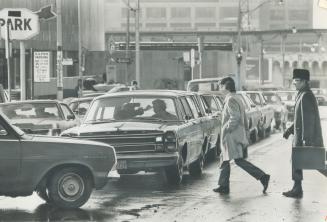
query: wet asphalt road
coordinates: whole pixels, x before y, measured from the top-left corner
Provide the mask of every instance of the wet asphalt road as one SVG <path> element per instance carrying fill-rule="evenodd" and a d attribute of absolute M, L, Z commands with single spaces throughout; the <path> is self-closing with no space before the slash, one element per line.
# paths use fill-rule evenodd
<path fill-rule="evenodd" d="M 323 222 L 327 221 L 327 178 L 316 171 L 305 171 L 303 184 L 304 198 L 296 200 L 284 197 L 280 194 L 292 187 L 290 154 L 291 140 L 287 141 L 281 138 L 282 134 L 278 132 L 266 139 L 249 147 L 249 160 L 256 165 L 271 175 L 271 179 L 267 194 L 262 194 L 262 185 L 241 169 L 233 164 L 231 170 L 231 191 L 229 195 L 218 195 L 211 190 L 217 186 L 218 172 L 218 161 L 211 162 L 206 165 L 202 178 L 193 178 L 186 174 L 183 182 L 179 187 L 167 186 L 161 174 L 140 174 L 111 179 L 104 189 L 93 192 L 91 199 L 79 210 L 61 210 L 46 204 L 36 196 L 14 198 L 0 197 L 0 221 L 147 221 L 151 222 L 156 221 L 195 221 L 226 221 L 230 222 L 251 221 L 258 221 Z M 326 142 L 327 140 L 327 119 L 325 121 L 325 113 L 327 118 L 327 111 L 321 114 L 323 121 L 323 129 Z"/>

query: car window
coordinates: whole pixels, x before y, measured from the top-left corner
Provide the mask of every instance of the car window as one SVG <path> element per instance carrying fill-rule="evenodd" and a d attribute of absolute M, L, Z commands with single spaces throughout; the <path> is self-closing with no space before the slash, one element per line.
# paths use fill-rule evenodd
<path fill-rule="evenodd" d="M 105 120 L 131 120 L 135 121 L 140 120 L 140 121 L 148 119 L 149 120 L 159 119 L 164 120 L 178 120 L 178 114 L 177 116 L 174 100 L 170 98 L 144 97 L 138 97 L 129 96 L 125 97 L 112 97 L 99 99 L 94 102 L 91 107 L 85 119 L 86 122 L 100 121 Z"/>
<path fill-rule="evenodd" d="M 190 106 L 185 97 L 182 97 L 181 100 L 184 110 L 187 116 L 191 118 L 194 118 L 193 114 L 191 110 Z"/>
<path fill-rule="evenodd" d="M 249 98 L 250 98 L 255 105 L 261 105 L 260 95 L 257 93 L 248 93 Z"/>
<path fill-rule="evenodd" d="M 213 113 L 220 111 L 221 111 L 220 107 L 217 104 L 213 96 L 209 95 L 205 95 L 201 96 L 205 102 L 205 103 L 212 112 Z"/>
<path fill-rule="evenodd" d="M 79 114 L 80 115 L 85 115 L 87 111 L 89 108 L 91 101 L 92 100 L 85 100 L 87 101 L 82 101 L 72 102 L 69 106 L 72 111 Z"/>
<path fill-rule="evenodd" d="M 33 119 L 37 118 L 56 119 L 62 119 L 62 117 L 58 109 L 57 104 L 53 103 L 19 103 L 15 104 L 1 104 L 0 109 L 9 119 Z"/>
<path fill-rule="evenodd" d="M 265 100 L 268 104 L 280 104 L 281 102 L 281 101 L 280 97 L 276 94 L 272 93 L 266 93 L 264 94 L 263 95 L 263 96 Z"/>
<path fill-rule="evenodd" d="M 63 112 L 64 114 L 65 119 L 68 119 L 66 118 L 70 115 L 74 115 L 71 110 L 70 110 L 66 104 L 60 104 Z"/>
<path fill-rule="evenodd" d="M 190 108 L 192 112 L 194 117 L 197 118 L 199 117 L 199 111 L 200 113 L 199 109 L 195 103 L 195 102 L 192 98 L 188 96 L 187 98 L 186 96 L 187 101 L 190 106 Z"/>
<path fill-rule="evenodd" d="M 176 109 L 179 117 L 180 116 L 184 121 L 185 119 L 185 113 L 182 105 L 180 100 L 178 99 L 176 99 Z"/>
<path fill-rule="evenodd" d="M 253 104 L 250 99 L 246 96 L 244 96 L 237 94 L 240 99 L 242 102 L 246 110 L 252 109 L 251 108 L 251 104 Z"/>

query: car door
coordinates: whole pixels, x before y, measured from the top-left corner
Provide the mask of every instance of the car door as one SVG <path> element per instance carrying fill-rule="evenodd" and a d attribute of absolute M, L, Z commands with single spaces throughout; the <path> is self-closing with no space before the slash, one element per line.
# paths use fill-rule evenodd
<path fill-rule="evenodd" d="M 180 100 L 183 108 L 186 115 L 184 119 L 186 119 L 186 124 L 184 125 L 185 129 L 184 131 L 188 138 L 187 141 L 187 158 L 185 162 L 188 164 L 192 162 L 197 156 L 198 151 L 195 151 L 198 149 L 200 141 L 201 140 L 203 136 L 199 118 L 195 118 L 195 117 L 188 102 L 186 97 L 184 96 L 180 98 Z"/>
<path fill-rule="evenodd" d="M 0 194 L 5 192 L 9 192 L 15 189 L 15 182 L 17 182 L 19 178 L 21 169 L 21 148 L 20 141 L 15 134 L 13 130 L 0 116 L 0 179 Z"/>
<path fill-rule="evenodd" d="M 193 132 L 194 141 L 191 153 L 191 157 L 193 157 L 189 160 L 192 162 L 197 159 L 198 159 L 198 157 L 201 153 L 205 135 L 204 127 L 204 120 L 199 108 L 193 96 L 186 96 L 186 99 L 188 103 L 192 113 L 194 117 L 195 118 L 191 120 L 193 124 L 192 128 L 194 133 Z"/>
<path fill-rule="evenodd" d="M 209 141 L 209 148 L 213 148 L 216 144 L 219 134 L 220 136 L 221 120 L 221 112 L 222 110 L 215 97 L 216 96 L 210 95 L 201 95 L 201 98 L 203 102 L 207 108 L 210 112 L 208 113 L 209 119 L 208 123 L 211 129 L 211 133 L 208 143 Z"/>

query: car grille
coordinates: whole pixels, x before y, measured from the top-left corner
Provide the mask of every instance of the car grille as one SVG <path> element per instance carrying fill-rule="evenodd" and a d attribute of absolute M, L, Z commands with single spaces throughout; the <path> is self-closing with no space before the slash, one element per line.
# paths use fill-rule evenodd
<path fill-rule="evenodd" d="M 105 134 L 99 135 L 79 136 L 78 138 L 82 139 L 86 139 L 105 143 L 114 146 L 115 149 L 117 153 L 122 153 L 149 152 L 155 152 L 157 144 L 156 143 L 156 137 L 161 135 L 163 134 L 148 134 L 144 133 L 140 134 L 128 134 L 124 133 L 123 135 L 103 135 Z"/>

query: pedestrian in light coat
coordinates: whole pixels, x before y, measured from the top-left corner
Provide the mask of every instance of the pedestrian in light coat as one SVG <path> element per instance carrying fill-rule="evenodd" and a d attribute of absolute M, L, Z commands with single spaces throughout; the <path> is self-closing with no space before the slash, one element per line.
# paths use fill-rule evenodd
<path fill-rule="evenodd" d="M 244 106 L 236 94 L 235 83 L 231 77 L 226 77 L 221 80 L 220 84 L 220 88 L 223 93 L 226 94 L 222 116 L 221 145 L 221 160 L 222 162 L 220 168 L 221 170 L 218 183 L 219 187 L 212 190 L 214 191 L 223 194 L 229 193 L 230 164 L 230 160 L 234 160 L 236 164 L 262 183 L 263 187 L 263 191 L 265 194 L 269 182 L 270 176 L 254 165 L 244 159 L 243 151 L 248 145 L 248 125 Z"/>
<path fill-rule="evenodd" d="M 295 106 L 294 111 L 294 122 L 284 133 L 283 137 L 287 139 L 290 134 L 294 134 L 292 146 L 294 147 L 303 146 L 314 146 L 323 147 L 323 141 L 322 132 L 318 107 L 316 99 L 314 95 L 309 86 L 310 74 L 308 70 L 302 69 L 293 69 L 293 82 L 298 92 L 296 98 Z M 301 169 L 295 169 L 292 164 L 292 179 L 294 180 L 294 184 L 293 188 L 289 191 L 283 193 L 284 196 L 289 197 L 299 198 L 303 196 L 302 183 L 303 177 L 303 173 Z"/>

